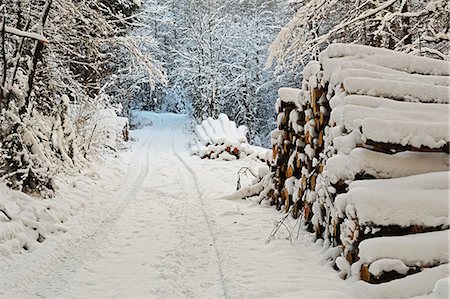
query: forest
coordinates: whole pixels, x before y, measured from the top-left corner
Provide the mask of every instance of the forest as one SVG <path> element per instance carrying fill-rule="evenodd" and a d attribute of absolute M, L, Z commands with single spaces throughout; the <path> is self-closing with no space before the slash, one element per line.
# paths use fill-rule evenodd
<path fill-rule="evenodd" d="M 448 215 L 450 59 L 450 3 L 442 0 L 223 0 L 4 0 L 0 2 L 0 297 L 127 298 L 257 298 L 308 298 L 312 295 L 327 298 L 388 298 L 448 298 Z M 330 279 L 330 286 L 321 290 L 319 276 Z M 95 283 L 83 290 L 83 274 Z M 28 281 L 34 281 L 29 289 L 13 287 Z M 423 249 L 404 254 L 410 244 Z M 95 255 L 105 253 L 110 259 L 95 261 Z M 244 273 L 263 273 L 260 280 Z M 118 261 L 122 256 L 131 266 L 127 268 Z M 165 239 L 158 235 L 158 227 L 164 227 Z M 286 273 L 287 281 L 271 276 Z M 81 262 L 81 270 L 67 272 Z M 136 270 L 134 263 L 142 264 L 143 272 Z M 174 285 L 181 286 L 171 294 Z"/>
<path fill-rule="evenodd" d="M 448 58 L 449 42 L 448 4 L 443 1 L 384 1 L 378 6 L 370 1 L 309 1 L 303 5 L 303 1 L 286 3 L 274 1 L 210 1 L 149 1 L 144 4 L 132 2 L 85 1 L 80 4 L 70 1 L 25 3 L 12 1 L 2 4 L 2 93 L 1 97 L 2 125 L 3 176 L 11 187 L 40 192 L 40 188 L 52 189 L 48 178 L 54 165 L 80 164 L 92 149 L 91 144 L 96 139 L 92 114 L 97 108 L 111 106 L 120 107 L 122 115 L 130 116 L 133 108 L 189 113 L 197 121 L 209 116 L 216 117 L 221 112 L 249 128 L 249 138 L 256 145 L 269 145 L 269 133 L 274 127 L 273 107 L 278 87 L 294 85 L 302 79 L 299 71 L 331 41 L 352 42 L 444 59 Z M 43 124 L 47 121 L 53 124 L 52 129 Z M 39 34 L 30 36 L 26 32 Z"/>

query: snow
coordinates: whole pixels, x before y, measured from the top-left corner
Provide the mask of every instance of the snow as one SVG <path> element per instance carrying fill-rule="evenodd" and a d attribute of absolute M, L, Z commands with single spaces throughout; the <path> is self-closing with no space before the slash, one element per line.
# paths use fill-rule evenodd
<path fill-rule="evenodd" d="M 421 113 L 427 116 L 430 114 L 436 114 L 440 120 L 446 116 L 448 119 L 448 114 L 441 104 L 426 103 L 426 104 L 421 103 L 407 102 L 394 101 L 388 98 L 376 97 L 361 95 L 346 95 L 342 93 L 330 99 L 330 104 L 333 109 L 341 105 L 350 105 L 361 106 L 369 108 L 380 108 L 392 110 L 395 110 L 399 113 L 405 114 L 410 113 L 417 112 L 419 109 Z"/>
<path fill-rule="evenodd" d="M 358 256 L 360 257 L 359 264 L 366 263 L 371 263 L 377 260 L 386 258 L 402 260 L 407 266 L 424 266 L 448 263 L 449 257 L 449 230 L 416 234 L 402 236 L 373 238 L 364 240 L 360 243 Z"/>
<path fill-rule="evenodd" d="M 447 122 L 448 116 L 446 109 L 442 109 L 442 105 L 424 104 L 418 104 L 408 105 L 409 103 L 398 102 L 386 100 L 378 102 L 379 106 L 376 107 L 370 107 L 364 106 L 365 102 L 361 105 L 348 104 L 347 97 L 344 100 L 345 104 L 332 110 L 331 119 L 338 125 L 343 125 L 347 131 L 351 131 L 355 128 L 359 127 L 364 119 L 375 116 L 379 119 L 388 120 L 408 122 L 426 122 L 429 124 L 442 124 Z M 376 103 L 372 103 L 372 106 L 376 106 Z M 398 103 L 397 105 L 393 105 L 390 103 Z M 433 107 L 423 107 L 430 105 Z"/>
<path fill-rule="evenodd" d="M 298 240 L 287 240 L 290 234 L 286 229 L 268 243 L 267 238 L 273 227 L 273 219 L 279 217 L 279 213 L 272 208 L 264 208 L 250 201 L 217 199 L 234 192 L 236 184 L 236 173 L 243 166 L 258 169 L 263 163 L 252 160 L 216 161 L 189 155 L 186 145 L 190 138 L 183 130 L 186 117 L 170 114 L 139 113 L 138 118 L 145 119 L 146 127 L 131 132 L 134 141 L 129 152 L 122 153 L 119 158 L 108 158 L 103 165 L 95 164 L 91 170 L 79 175 L 58 178 L 60 188 L 57 198 L 40 201 L 26 197 L 18 201 L 27 205 L 25 212 L 41 206 L 44 210 L 49 205 L 56 207 L 53 215 L 65 215 L 64 223 L 59 224 L 66 232 L 48 233 L 44 243 L 36 243 L 26 252 L 13 252 L 7 257 L 1 253 L 0 298 L 178 298 L 182 297 L 197 298 L 354 298 L 347 283 L 341 280 L 329 265 L 319 265 L 321 247 L 313 244 L 307 233 Z M 22 194 L 2 188 L 0 200 L 14 217 L 18 213 L 11 207 Z M 14 221 L 20 228 L 11 228 L 9 236 L 16 234 L 17 230 L 35 234 L 31 228 L 24 228 L 20 219 L 32 219 L 29 212 Z M 0 214 L 0 231 L 10 223 Z M 54 219 L 48 223 L 59 223 Z M 286 224 L 292 228 L 294 222 Z M 261 174 L 267 174 L 266 168 Z"/>
<path fill-rule="evenodd" d="M 132 0 L 134 4 L 138 6 L 139 7 L 143 6 L 142 5 L 142 4 L 141 0 Z"/>
<path fill-rule="evenodd" d="M 303 77 L 307 79 L 308 79 L 314 76 L 319 72 L 321 68 L 321 64 L 317 61 L 310 61 L 305 67 L 303 71 Z"/>
<path fill-rule="evenodd" d="M 383 272 L 387 272 L 394 271 L 400 274 L 405 274 L 409 271 L 409 267 L 406 266 L 402 261 L 393 259 L 379 259 L 371 264 L 369 267 L 369 271 L 372 275 L 377 276 L 381 275 Z"/>
<path fill-rule="evenodd" d="M 240 141 L 239 140 L 240 136 L 236 133 L 236 127 L 235 123 L 230 121 L 227 115 L 223 114 L 220 114 L 219 117 L 220 123 L 225 136 L 229 139 L 230 143 L 234 146 L 238 146 Z"/>
<path fill-rule="evenodd" d="M 441 265 L 436 267 L 425 269 L 418 273 L 403 278 L 380 284 L 370 284 L 361 281 L 354 284 L 352 288 L 358 298 L 382 299 L 391 298 L 394 293 L 395 297 L 401 299 L 412 298 L 410 297 L 426 294 L 432 292 L 436 282 L 446 278 L 449 274 L 449 265 Z M 445 299 L 449 297 L 438 297 L 437 295 L 430 298 L 437 299 Z"/>
<path fill-rule="evenodd" d="M 450 76 L 450 62 L 439 60 L 416 56 L 386 49 L 354 44 L 350 44 L 332 43 L 320 54 L 319 59 L 322 62 L 332 58 L 347 57 L 354 57 L 355 60 L 360 59 L 364 61 L 404 72 L 430 75 L 445 76 Z"/>
<path fill-rule="evenodd" d="M 417 148 L 424 146 L 431 148 L 441 148 L 450 142 L 450 135 L 449 137 L 450 125 L 448 122 L 435 123 L 416 121 L 417 122 L 407 121 L 386 120 L 375 118 L 365 118 L 361 124 L 361 131 L 366 138 L 376 142 L 393 143 L 393 144 L 410 145 Z"/>
<path fill-rule="evenodd" d="M 435 190 L 430 190 L 407 188 L 398 188 L 378 189 L 359 187 L 352 187 L 350 184 L 350 189 L 348 193 L 338 195 L 336 198 L 336 206 L 341 208 L 342 212 L 346 210 L 349 204 L 353 207 L 356 212 L 358 221 L 360 225 L 379 225 L 383 226 L 396 225 L 406 227 L 414 225 L 426 227 L 431 227 L 448 226 L 450 223 L 448 210 L 449 206 L 448 197 L 449 189 Z M 389 180 L 385 180 L 385 184 L 389 184 Z"/>
<path fill-rule="evenodd" d="M 450 189 L 450 171 L 435 171 L 437 172 L 432 172 L 408 176 L 390 179 L 386 185 L 386 180 L 382 179 L 374 180 L 366 180 L 356 181 L 352 182 L 349 186 L 350 188 L 363 187 L 371 188 L 376 189 L 395 189 L 399 188 L 422 189 L 430 189 L 445 190 Z"/>
<path fill-rule="evenodd" d="M 279 89 L 278 90 L 278 94 L 281 101 L 287 103 L 292 103 L 299 107 L 301 106 L 301 101 L 303 94 L 301 89 L 283 87 Z"/>
<path fill-rule="evenodd" d="M 202 125 L 197 125 L 195 128 L 195 130 L 200 142 L 203 146 L 208 146 L 211 141 L 210 137 L 209 137 L 205 131 L 205 130 Z"/>
<path fill-rule="evenodd" d="M 450 296 L 450 277 L 446 277 L 448 278 L 444 278 L 437 281 L 433 289 L 433 294 L 437 296 L 435 297 L 442 298 L 449 298 Z"/>
<path fill-rule="evenodd" d="M 418 296 L 411 297 L 410 299 L 445 299 L 450 298 L 450 277 L 444 277 L 446 278 L 439 279 L 435 284 L 433 290 L 430 294 Z"/>
<path fill-rule="evenodd" d="M 119 117 L 116 115 L 117 111 L 110 109 L 101 109 L 97 110 L 93 116 L 96 125 L 93 130 L 101 133 L 102 137 L 104 137 L 103 143 L 111 148 L 116 148 L 117 142 L 123 139 L 123 130 L 128 127 L 128 119 L 123 117 Z"/>
<path fill-rule="evenodd" d="M 342 59 L 335 59 L 327 65 L 336 64 L 332 66 L 337 70 L 342 69 L 339 71 L 334 71 L 329 79 L 332 86 L 335 86 L 342 82 L 347 78 L 353 78 L 358 77 L 363 78 L 380 79 L 397 82 L 422 83 L 445 86 L 449 86 L 450 84 L 448 77 L 444 76 L 436 76 L 402 73 L 383 67 L 381 67 L 371 64 L 358 63 L 353 61 L 346 61 Z"/>
<path fill-rule="evenodd" d="M 224 144 L 226 140 L 225 141 L 225 136 L 220 136 L 214 129 L 211 125 L 211 122 L 208 120 L 203 120 L 201 125 L 203 126 L 204 130 L 208 136 L 213 142 L 215 144 Z"/>
<path fill-rule="evenodd" d="M 249 145 L 247 140 L 248 128 L 242 125 L 237 128 L 234 121 L 230 121 L 227 115 L 223 114 L 219 114 L 218 119 L 214 119 L 209 117 L 200 124 L 195 127 L 196 139 L 196 145 L 193 146 L 191 150 L 191 154 L 198 155 L 202 158 L 208 157 L 212 159 L 219 159 L 229 161 L 245 156 L 254 159 L 258 159 L 266 161 L 269 159 L 268 152 L 269 150 Z"/>
<path fill-rule="evenodd" d="M 342 82 L 346 77 L 346 70 L 352 70 L 355 72 L 364 72 L 364 76 L 371 77 L 385 77 L 391 75 L 398 75 L 405 78 L 405 73 L 385 66 L 381 66 L 376 64 L 370 63 L 364 60 L 353 57 L 343 57 L 341 58 L 333 58 L 324 60 L 320 63 L 322 63 L 324 69 L 327 70 L 324 74 L 323 81 L 333 83 L 335 87 L 337 84 Z M 376 75 L 371 76 L 369 72 L 374 72 Z"/>
<path fill-rule="evenodd" d="M 408 82 L 360 77 L 348 77 L 343 82 L 344 89 L 350 94 L 354 94 L 385 97 L 404 101 L 413 102 L 436 103 L 448 104 L 449 102 L 448 94 L 450 93 L 450 87 L 414 82 Z"/>
<path fill-rule="evenodd" d="M 328 159 L 324 170 L 331 183 L 336 183 L 339 179 L 348 180 L 354 180 L 357 174 L 367 174 L 379 178 L 395 178 L 424 173 L 436 171 L 445 171 L 449 169 L 449 159 L 447 154 L 443 153 L 402 152 L 394 154 L 386 154 L 372 151 L 362 148 L 355 148 L 347 155 L 337 155 Z"/>

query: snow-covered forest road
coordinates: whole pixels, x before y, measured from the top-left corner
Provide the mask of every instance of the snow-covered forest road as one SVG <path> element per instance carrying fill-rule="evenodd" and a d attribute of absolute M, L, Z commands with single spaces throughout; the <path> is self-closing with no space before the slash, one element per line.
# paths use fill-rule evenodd
<path fill-rule="evenodd" d="M 204 160 L 188 155 L 187 144 L 189 139 L 184 130 L 185 116 L 147 113 L 146 121 L 150 126 L 131 132 L 136 140 L 122 158 L 127 167 L 119 177 L 111 178 L 100 175 L 97 182 L 105 191 L 98 194 L 107 213 L 88 207 L 74 218 L 84 217 L 90 221 L 78 220 L 78 232 L 71 231 L 44 242 L 41 248 L 19 258 L 1 277 L 2 298 L 275 298 L 350 298 L 347 285 L 329 267 L 319 264 L 321 247 L 303 240 L 291 242 L 280 237 L 270 242 L 265 242 L 273 227 L 273 219 L 280 216 L 274 209 L 261 207 L 249 201 L 233 201 L 217 199 L 235 191 L 237 170 L 254 162 L 241 160 L 229 162 Z M 60 249 L 45 251 L 44 247 Z"/>

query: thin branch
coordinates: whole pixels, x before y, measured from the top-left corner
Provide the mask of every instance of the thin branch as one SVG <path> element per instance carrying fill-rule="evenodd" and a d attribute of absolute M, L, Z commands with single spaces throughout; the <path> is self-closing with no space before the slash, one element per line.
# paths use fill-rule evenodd
<path fill-rule="evenodd" d="M 1 49 L 2 61 L 3 68 L 2 77 L 0 88 L 0 111 L 1 111 L 4 105 L 3 106 L 4 93 L 3 89 L 5 86 L 6 79 L 7 73 L 7 68 L 5 44 L 5 26 L 6 28 L 5 22 L 5 18 L 3 15 L 2 19 L 1 28 L 1 33 L 2 45 Z"/>
<path fill-rule="evenodd" d="M 18 29 L 13 27 L 8 26 L 4 26 L 4 30 L 7 34 L 8 33 L 18 36 L 25 37 L 37 40 L 44 43 L 49 43 L 48 39 L 44 36 L 40 34 L 32 32 L 24 31 Z"/>
<path fill-rule="evenodd" d="M 37 64 L 42 50 L 44 45 L 44 43 L 38 42 L 35 47 L 33 61 L 33 65 L 30 73 L 28 79 L 28 89 L 25 104 L 20 110 L 22 110 L 18 113 L 23 114 L 28 105 L 32 90 L 33 86 L 33 83 L 36 72 Z M 42 29 L 46 26 L 45 25 L 47 18 L 49 14 L 52 3 L 52 0 L 48 0 L 46 3 L 41 19 L 41 23 Z"/>
<path fill-rule="evenodd" d="M 4 209 L 0 209 L 0 213 L 1 212 L 10 220 L 8 221 L 12 221 L 12 219 Z"/>

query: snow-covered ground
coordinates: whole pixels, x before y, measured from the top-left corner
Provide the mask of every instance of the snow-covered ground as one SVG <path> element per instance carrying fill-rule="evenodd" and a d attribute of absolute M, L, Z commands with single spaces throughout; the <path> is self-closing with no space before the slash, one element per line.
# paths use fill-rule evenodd
<path fill-rule="evenodd" d="M 62 224 L 64 233 L 49 234 L 44 242 L 21 254 L 12 254 L 0 269 L 0 298 L 261 298 L 352 298 L 349 282 L 342 281 L 331 267 L 321 262 L 321 247 L 312 243 L 307 235 L 299 240 L 287 241 L 287 230 L 283 227 L 275 239 L 268 242 L 268 237 L 280 215 L 275 209 L 257 205 L 250 201 L 239 200 L 235 201 L 219 199 L 235 191 L 238 169 L 256 162 L 247 160 L 216 161 L 190 156 L 187 146 L 189 139 L 184 130 L 185 117 L 180 115 L 144 113 L 140 115 L 148 126 L 132 132 L 131 150 L 114 159 L 110 159 L 86 176 L 67 179 L 60 189 L 60 200 L 71 200 L 81 206 Z M 3 189 L 0 194 L 8 194 Z"/>

